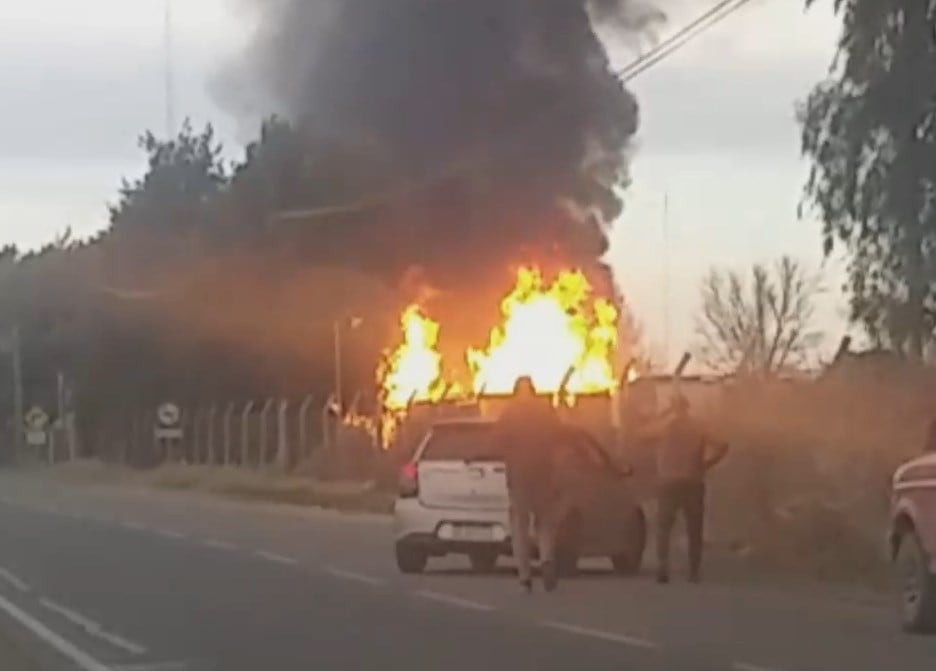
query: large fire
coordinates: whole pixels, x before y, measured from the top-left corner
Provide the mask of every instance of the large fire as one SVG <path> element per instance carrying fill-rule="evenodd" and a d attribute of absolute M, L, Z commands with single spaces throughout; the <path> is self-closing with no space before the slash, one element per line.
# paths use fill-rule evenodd
<path fill-rule="evenodd" d="M 469 349 L 466 355 L 472 378 L 472 387 L 476 394 L 502 394 L 511 392 L 518 378 L 530 376 L 540 393 L 555 393 L 561 390 L 571 394 L 594 393 L 612 390 L 615 385 L 613 358 L 617 337 L 617 309 L 608 301 L 600 298 L 589 304 L 591 288 L 583 273 L 576 271 L 561 272 L 552 285 L 546 285 L 539 270 L 525 267 L 519 271 L 516 287 L 503 301 L 501 307 L 503 323 L 492 329 L 486 349 Z"/>
<path fill-rule="evenodd" d="M 385 409 L 396 412 L 403 411 L 414 401 L 435 401 L 460 394 L 460 389 L 467 388 L 477 395 L 510 393 L 519 377 L 530 376 L 540 394 L 564 392 L 567 397 L 613 391 L 617 384 L 613 363 L 618 335 L 618 311 L 608 299 L 592 298 L 592 288 L 581 271 L 562 271 L 550 285 L 537 268 L 523 268 L 518 272 L 516 285 L 503 300 L 501 306 L 502 321 L 492 329 L 485 346 L 467 350 L 464 361 L 471 378 L 462 386 L 455 380 L 446 380 L 442 357 L 437 348 L 441 327 L 418 306 L 409 306 L 402 316 L 403 339 L 399 346 L 388 354 L 378 373 Z"/>
<path fill-rule="evenodd" d="M 391 411 L 405 410 L 412 402 L 439 400 L 444 392 L 444 384 L 442 380 L 442 357 L 437 348 L 440 325 L 425 316 L 419 306 L 413 305 L 404 310 L 401 320 L 404 341 L 384 362 L 378 373 L 382 388 L 384 406 Z"/>

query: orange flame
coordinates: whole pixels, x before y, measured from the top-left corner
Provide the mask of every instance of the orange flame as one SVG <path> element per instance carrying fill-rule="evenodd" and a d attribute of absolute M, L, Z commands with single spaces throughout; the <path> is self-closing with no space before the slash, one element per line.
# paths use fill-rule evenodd
<path fill-rule="evenodd" d="M 390 410 L 404 410 L 414 401 L 435 401 L 441 398 L 445 390 L 445 385 L 442 379 L 442 358 L 437 348 L 440 325 L 427 317 L 417 305 L 411 305 L 405 310 L 401 319 L 403 342 L 386 359 L 378 373 L 382 388 L 384 406 Z"/>
<path fill-rule="evenodd" d="M 471 380 L 469 387 L 476 395 L 510 393 L 519 377 L 530 376 L 540 393 L 567 392 L 569 401 L 577 395 L 609 392 L 617 387 L 613 364 L 618 336 L 618 311 L 610 301 L 602 298 L 593 299 L 591 286 L 582 271 L 562 271 L 551 284 L 547 284 L 538 268 L 527 267 L 519 269 L 516 285 L 501 303 L 502 323 L 492 328 L 485 348 L 471 348 L 464 354 Z M 415 305 L 410 305 L 401 317 L 402 342 L 386 356 L 378 374 L 385 409 L 389 415 L 400 415 L 414 402 L 434 402 L 463 395 L 463 387 L 444 380 L 442 357 L 438 349 L 440 326 Z"/>
<path fill-rule="evenodd" d="M 616 382 L 612 363 L 617 342 L 618 312 L 611 302 L 604 299 L 590 300 L 592 289 L 581 271 L 562 271 L 553 283 L 547 286 L 540 271 L 534 268 L 521 268 L 515 288 L 502 302 L 503 323 L 492 329 L 486 349 L 469 349 L 466 354 L 474 390 L 478 394 L 503 394 L 512 392 L 518 377 L 529 376 L 540 393 L 555 393 L 563 390 L 573 395 L 605 392 L 615 389 Z"/>

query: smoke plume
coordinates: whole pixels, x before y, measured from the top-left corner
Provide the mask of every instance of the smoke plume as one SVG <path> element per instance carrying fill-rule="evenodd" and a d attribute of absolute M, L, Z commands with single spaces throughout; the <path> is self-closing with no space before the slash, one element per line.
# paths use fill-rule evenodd
<path fill-rule="evenodd" d="M 628 179 L 627 150 L 638 127 L 638 103 L 611 70 L 605 48 L 594 29 L 605 22 L 626 38 L 644 38 L 663 18 L 661 13 L 640 0 L 249 0 L 259 19 L 255 37 L 239 66 L 240 85 L 263 99 L 265 108 L 283 114 L 299 128 L 313 153 L 344 156 L 343 181 L 332 191 L 346 201 L 388 191 L 401 195 L 367 216 L 375 243 L 404 256 L 399 263 L 424 266 L 433 278 L 478 276 L 492 268 L 525 261 L 595 264 L 606 250 L 608 227 L 621 210 L 620 192 Z"/>

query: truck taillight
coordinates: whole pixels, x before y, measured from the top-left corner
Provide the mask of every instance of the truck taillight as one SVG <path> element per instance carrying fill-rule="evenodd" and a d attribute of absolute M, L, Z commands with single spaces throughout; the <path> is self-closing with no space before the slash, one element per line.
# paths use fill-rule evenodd
<path fill-rule="evenodd" d="M 410 462 L 401 467 L 399 478 L 399 495 L 404 498 L 416 497 L 419 491 L 418 472 L 418 468 L 416 462 Z"/>

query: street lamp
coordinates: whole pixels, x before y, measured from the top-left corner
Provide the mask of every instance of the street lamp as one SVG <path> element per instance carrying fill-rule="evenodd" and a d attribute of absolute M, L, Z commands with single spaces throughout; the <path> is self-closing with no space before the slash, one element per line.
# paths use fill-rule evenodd
<path fill-rule="evenodd" d="M 339 414 L 343 416 L 343 402 L 342 357 L 342 327 L 346 324 L 352 330 L 357 329 L 363 322 L 362 318 L 354 316 L 346 317 L 334 320 L 333 325 L 335 369 L 335 397 Z"/>

